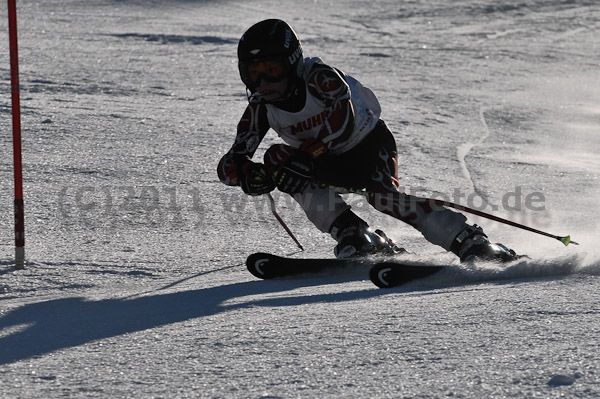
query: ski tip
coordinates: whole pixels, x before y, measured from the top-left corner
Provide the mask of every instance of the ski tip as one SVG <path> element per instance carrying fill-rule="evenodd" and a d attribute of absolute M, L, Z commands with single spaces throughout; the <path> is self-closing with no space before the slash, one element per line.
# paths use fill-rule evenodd
<path fill-rule="evenodd" d="M 570 245 L 568 244 L 579 245 L 577 242 L 571 240 L 570 235 L 569 235 L 565 237 L 561 237 L 560 240 L 565 246 L 566 246 Z"/>

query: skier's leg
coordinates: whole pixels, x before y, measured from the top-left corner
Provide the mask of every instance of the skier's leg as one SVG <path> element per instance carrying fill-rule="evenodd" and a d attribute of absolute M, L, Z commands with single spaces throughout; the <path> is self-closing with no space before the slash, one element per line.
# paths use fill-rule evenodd
<path fill-rule="evenodd" d="M 515 252 L 501 244 L 492 244 L 479 226 L 466 224 L 466 216 L 442 207 L 433 207 L 426 201 L 398 192 L 380 194 L 376 193 L 369 196 L 369 203 L 378 210 L 405 222 L 420 231 L 426 240 L 434 244 L 438 245 L 455 254 L 464 262 L 480 259 L 500 261 L 511 261 L 518 258 Z"/>
<path fill-rule="evenodd" d="M 301 206 L 309 220 L 321 231 L 326 233 L 330 233 L 335 220 L 346 211 L 350 211 L 351 206 L 347 204 L 340 195 L 329 189 L 310 186 L 303 192 L 292 196 Z"/>
<path fill-rule="evenodd" d="M 469 225 L 465 216 L 461 214 L 442 207 L 432 207 L 430 202 L 399 192 L 397 154 L 395 140 L 390 140 L 391 134 L 385 125 L 377 127 L 367 140 L 366 147 L 369 148 L 369 138 L 375 138 L 375 143 L 379 143 L 380 147 L 377 156 L 370 156 L 373 163 L 370 170 L 374 171 L 369 181 L 364 184 L 367 191 L 373 194 L 369 196 L 369 203 L 378 210 L 405 222 L 418 230 L 428 241 L 456 254 L 463 261 L 479 258 L 507 261 L 515 259 L 516 255 L 513 251 L 500 244 L 491 244 L 481 228 L 475 225 Z"/>
<path fill-rule="evenodd" d="M 301 193 L 297 193 L 292 196 L 304 211 L 307 217 L 320 231 L 331 234 L 333 238 L 337 240 L 338 244 L 334 249 L 334 254 L 339 258 L 364 255 L 375 252 L 402 252 L 383 232 L 369 229 L 368 224 L 354 213 L 340 195 L 333 190 L 309 184 Z M 274 145 L 268 149 L 265 155 L 265 165 L 274 171 L 280 167 L 280 162 L 284 162 L 287 157 L 296 150 L 286 145 Z"/>
<path fill-rule="evenodd" d="M 375 253 L 384 253 L 388 254 L 404 252 L 404 250 L 398 247 L 380 230 L 373 231 L 364 220 L 354 213 L 349 205 L 345 203 L 339 194 L 329 189 L 310 186 L 303 193 L 293 195 L 294 199 L 300 204 L 310 221 L 321 231 L 330 234 L 338 243 L 334 249 L 334 254 L 339 258 L 345 258 L 365 255 Z"/>

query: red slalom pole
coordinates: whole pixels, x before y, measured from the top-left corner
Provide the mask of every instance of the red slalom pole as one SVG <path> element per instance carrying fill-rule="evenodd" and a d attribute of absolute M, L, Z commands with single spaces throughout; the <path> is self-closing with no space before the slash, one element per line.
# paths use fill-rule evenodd
<path fill-rule="evenodd" d="M 25 269 L 25 254 L 24 213 L 23 190 L 22 167 L 21 128 L 20 95 L 20 89 L 18 63 L 17 19 L 16 0 L 8 0 L 8 12 L 10 51 L 11 81 L 12 114 L 13 134 L 14 179 L 15 199 L 14 198 L 15 217 L 15 269 L 20 270 Z"/>

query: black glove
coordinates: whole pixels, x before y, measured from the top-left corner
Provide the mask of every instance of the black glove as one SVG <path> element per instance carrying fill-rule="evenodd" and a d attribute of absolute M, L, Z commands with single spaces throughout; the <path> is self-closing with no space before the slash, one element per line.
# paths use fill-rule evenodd
<path fill-rule="evenodd" d="M 244 193 L 254 196 L 265 194 L 271 192 L 276 186 L 273 180 L 271 172 L 262 164 L 249 161 L 241 165 L 238 170 L 239 183 Z"/>
<path fill-rule="evenodd" d="M 307 153 L 299 151 L 288 158 L 280 169 L 274 173 L 275 182 L 278 189 L 283 192 L 290 194 L 300 193 L 304 191 L 313 177 L 314 167 L 314 162 Z"/>

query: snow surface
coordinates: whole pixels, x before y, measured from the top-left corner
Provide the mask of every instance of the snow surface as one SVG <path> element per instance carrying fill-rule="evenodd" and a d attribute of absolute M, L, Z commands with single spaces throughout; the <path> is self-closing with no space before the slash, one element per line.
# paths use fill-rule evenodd
<path fill-rule="evenodd" d="M 483 397 L 548 398 L 600 397 L 599 315 L 600 311 L 599 186 L 600 164 L 600 5 L 594 0 L 444 1 L 296 1 L 18 0 L 28 269 L 14 272 L 9 64 L 6 10 L 0 15 L 2 152 L 0 201 L 0 396 L 7 398 L 135 398 L 392 398 Z M 560 235 L 569 234 L 582 245 L 565 247 L 554 240 L 477 218 L 492 238 L 532 257 L 505 270 L 494 266 L 462 267 L 402 288 L 382 291 L 370 283 L 365 272 L 258 282 L 244 269 L 245 256 L 256 250 L 292 255 L 297 249 L 271 215 L 267 201 L 250 198 L 217 182 L 215 165 L 231 143 L 247 98 L 237 73 L 235 52 L 239 36 L 252 24 L 267 17 L 285 18 L 299 32 L 307 56 L 318 56 L 358 78 L 380 97 L 384 118 L 394 131 L 400 151 L 400 171 L 406 191 L 455 198 L 468 205 L 488 204 L 485 210 Z M 365 206 L 360 197 L 348 197 L 359 213 L 423 260 L 452 261 L 452 257 L 424 241 L 418 232 Z M 301 210 L 284 196 L 276 195 L 279 211 L 307 250 L 298 256 L 331 256 L 334 242 L 307 223 Z M 279 139 L 271 133 L 258 152 Z"/>

